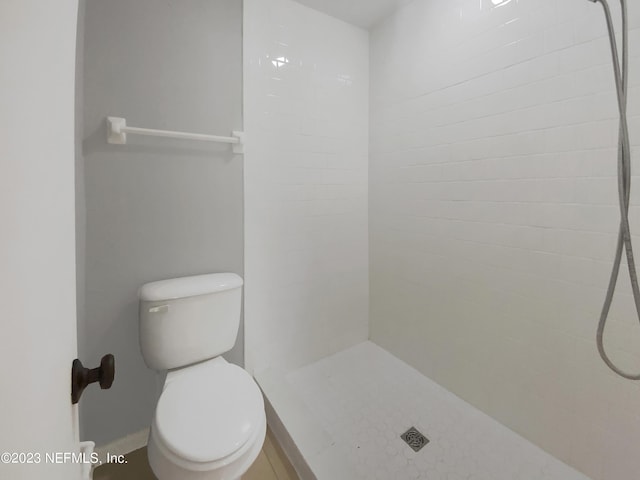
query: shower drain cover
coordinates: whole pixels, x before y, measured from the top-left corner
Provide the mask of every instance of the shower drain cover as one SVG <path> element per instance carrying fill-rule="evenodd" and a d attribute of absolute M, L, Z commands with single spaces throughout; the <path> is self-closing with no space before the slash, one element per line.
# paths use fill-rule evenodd
<path fill-rule="evenodd" d="M 422 433 L 418 431 L 415 427 L 412 427 L 400 436 L 416 453 L 429 443 L 429 439 L 425 437 Z"/>

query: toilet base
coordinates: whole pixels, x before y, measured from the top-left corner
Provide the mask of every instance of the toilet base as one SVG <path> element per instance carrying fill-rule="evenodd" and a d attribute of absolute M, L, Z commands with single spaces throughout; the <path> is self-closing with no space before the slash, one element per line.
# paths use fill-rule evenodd
<path fill-rule="evenodd" d="M 239 480 L 253 464 L 262 449 L 266 434 L 266 418 L 255 436 L 244 448 L 247 450 L 225 464 L 224 460 L 217 462 L 212 462 L 209 469 L 196 470 L 189 467 L 186 461 L 175 461 L 172 454 L 155 439 L 153 425 L 150 434 L 147 450 L 149 463 L 158 480 Z M 204 465 L 193 466 L 202 469 Z"/>

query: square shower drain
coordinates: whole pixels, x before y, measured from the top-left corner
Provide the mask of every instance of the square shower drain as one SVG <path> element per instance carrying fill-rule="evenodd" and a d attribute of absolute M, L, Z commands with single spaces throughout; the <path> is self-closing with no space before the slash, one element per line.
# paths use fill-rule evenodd
<path fill-rule="evenodd" d="M 426 437 L 414 427 L 412 427 L 400 436 L 416 453 L 429 443 L 429 439 Z"/>

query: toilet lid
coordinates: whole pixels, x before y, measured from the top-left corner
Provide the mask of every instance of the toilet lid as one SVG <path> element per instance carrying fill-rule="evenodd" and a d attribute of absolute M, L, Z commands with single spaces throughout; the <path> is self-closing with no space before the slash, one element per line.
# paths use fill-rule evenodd
<path fill-rule="evenodd" d="M 167 385 L 158 402 L 155 418 L 155 425 L 158 436 L 173 453 L 184 459 L 195 462 L 210 462 L 222 459 L 234 453 L 244 445 L 259 426 L 264 413 L 264 405 L 261 393 L 256 383 L 246 371 L 237 366 L 224 363 L 202 371 L 198 374 L 175 379 Z"/>

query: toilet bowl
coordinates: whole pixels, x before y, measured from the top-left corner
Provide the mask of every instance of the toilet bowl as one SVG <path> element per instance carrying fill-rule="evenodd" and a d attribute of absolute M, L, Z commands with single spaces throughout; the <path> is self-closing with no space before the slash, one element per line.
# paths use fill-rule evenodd
<path fill-rule="evenodd" d="M 266 432 L 266 418 L 262 394 L 255 381 L 245 370 L 228 362 L 220 355 L 233 347 L 239 324 L 242 279 L 235 274 L 212 274 L 168 280 L 144 285 L 140 291 L 140 341 L 144 359 L 148 366 L 156 370 L 169 370 L 154 415 L 148 443 L 148 457 L 151 468 L 159 480 L 237 480 L 246 472 L 257 457 L 262 447 Z"/>
<path fill-rule="evenodd" d="M 148 444 L 148 454 L 151 467 L 159 478 L 194 480 L 235 480 L 245 473 L 257 457 L 264 441 L 266 430 L 266 422 L 263 399 L 260 390 L 248 373 L 239 367 L 227 363 L 221 356 L 201 364 L 169 373 L 155 412 Z"/>

